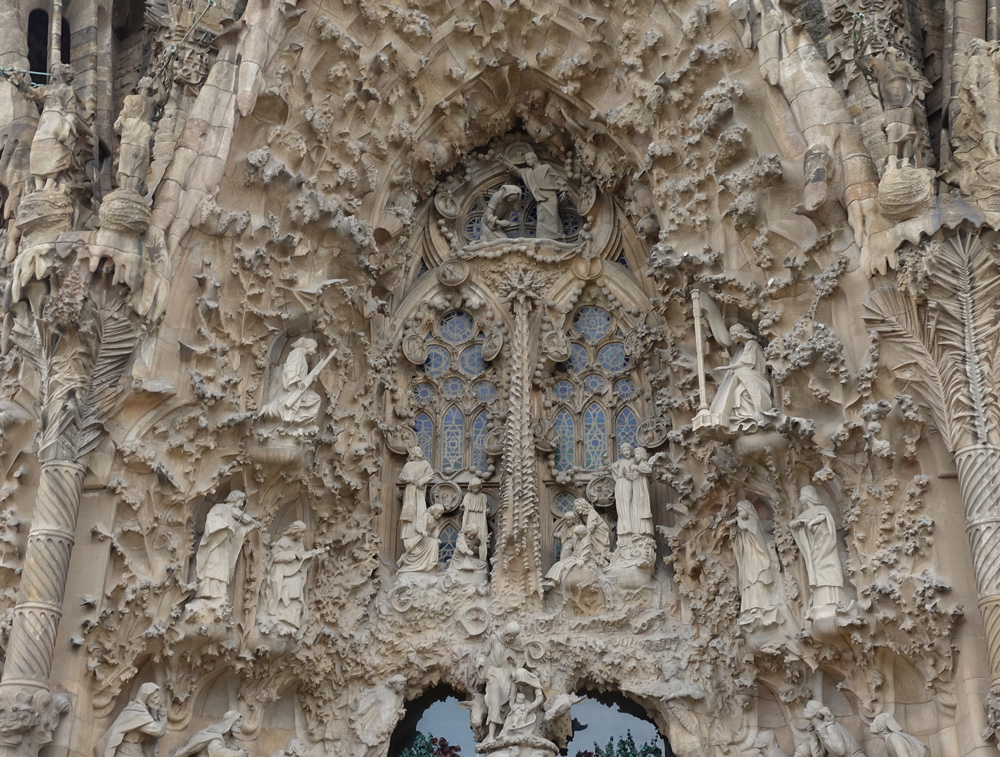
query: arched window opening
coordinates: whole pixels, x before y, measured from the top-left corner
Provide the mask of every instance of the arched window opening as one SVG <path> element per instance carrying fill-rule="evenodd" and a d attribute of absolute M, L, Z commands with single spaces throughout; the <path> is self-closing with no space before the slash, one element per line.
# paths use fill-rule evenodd
<path fill-rule="evenodd" d="M 587 700 L 573 707 L 573 733 L 565 752 L 569 757 L 577 757 L 600 750 L 606 754 L 633 754 L 639 757 L 674 757 L 668 742 L 662 737 L 641 706 L 617 693 L 597 693 L 586 691 Z M 619 747 L 624 742 L 631 742 L 635 749 Z"/>
<path fill-rule="evenodd" d="M 36 9 L 30 12 L 28 19 L 27 38 L 29 69 L 33 72 L 31 76 L 33 83 L 42 85 L 47 83 L 47 77 L 42 74 L 48 73 L 49 14 L 41 9 Z"/>
<path fill-rule="evenodd" d="M 397 726 L 391 738 L 388 753 L 389 757 L 409 757 L 415 754 L 421 754 L 420 747 L 433 739 L 446 741 L 448 745 L 459 747 L 461 756 L 474 757 L 476 744 L 470 725 L 469 711 L 461 707 L 459 703 L 461 697 L 449 687 L 442 685 L 433 688 L 406 704 L 406 714 Z"/>
<path fill-rule="evenodd" d="M 62 63 L 67 65 L 71 63 L 71 37 L 70 26 L 64 17 L 61 23 L 60 46 L 60 59 Z"/>

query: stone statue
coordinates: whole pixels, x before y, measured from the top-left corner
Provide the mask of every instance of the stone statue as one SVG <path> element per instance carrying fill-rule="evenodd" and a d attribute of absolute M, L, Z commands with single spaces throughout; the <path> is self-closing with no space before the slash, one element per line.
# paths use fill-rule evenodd
<path fill-rule="evenodd" d="M 478 477 L 474 477 L 469 481 L 468 490 L 463 499 L 462 504 L 463 512 L 461 530 L 465 531 L 467 526 L 471 526 L 475 533 L 479 546 L 479 559 L 485 561 L 487 557 L 489 535 L 487 518 L 488 512 L 488 499 L 486 494 L 482 492 L 482 482 Z"/>
<path fill-rule="evenodd" d="M 49 192 L 59 189 L 67 173 L 74 168 L 78 159 L 75 152 L 78 138 L 91 135 L 91 130 L 78 114 L 77 97 L 72 85 L 71 69 L 68 65 L 57 62 L 53 64 L 49 83 L 43 87 L 44 105 L 30 150 L 29 159 L 30 172 L 34 178 L 35 189 Z M 38 95 L 25 92 L 30 97 L 38 100 Z"/>
<path fill-rule="evenodd" d="M 875 58 L 872 64 L 877 80 L 879 92 L 884 111 L 883 127 L 890 149 L 890 157 L 895 157 L 896 167 L 909 166 L 912 158 L 916 158 L 916 167 L 922 167 L 922 161 L 916 150 L 920 135 L 918 130 L 920 126 L 917 120 L 918 101 L 922 101 L 930 86 L 908 61 L 901 58 L 895 48 L 889 46 L 885 59 Z"/>
<path fill-rule="evenodd" d="M 521 197 L 521 189 L 517 186 L 506 184 L 494 191 L 490 198 L 483 216 L 484 232 L 484 238 L 506 238 L 507 230 L 516 225 L 516 222 L 508 218 L 509 214 Z"/>
<path fill-rule="evenodd" d="M 225 500 L 212 507 L 206 519 L 204 532 L 196 556 L 196 573 L 198 584 L 195 599 L 219 606 L 228 600 L 228 588 L 236 569 L 237 562 L 250 532 L 259 527 L 259 523 L 245 512 L 246 496 L 242 491 L 232 491 Z"/>
<path fill-rule="evenodd" d="M 156 683 L 146 683 L 141 686 L 135 699 L 128 703 L 115 720 L 102 740 L 97 744 L 96 757 L 155 757 L 157 741 L 165 734 L 167 719 L 160 688 Z"/>
<path fill-rule="evenodd" d="M 930 750 L 928 746 L 912 735 L 902 731 L 902 728 L 891 713 L 881 713 L 874 718 L 870 726 L 871 733 L 881 736 L 885 743 L 886 757 L 930 757 Z"/>
<path fill-rule="evenodd" d="M 149 77 L 143 77 L 139 82 L 135 93 L 125 97 L 120 114 L 113 127 L 120 136 L 120 143 L 117 168 L 117 183 L 120 188 L 138 194 L 145 194 L 144 185 L 150 169 L 151 141 L 153 137 L 152 117 L 153 107 L 153 80 Z"/>
<path fill-rule="evenodd" d="M 273 629 L 284 635 L 294 635 L 301 627 L 305 612 L 305 598 L 306 576 L 310 559 L 326 552 L 321 548 L 306 550 L 302 542 L 302 536 L 307 526 L 301 521 L 294 521 L 284 532 L 271 549 L 266 568 L 266 578 L 262 593 L 261 605 L 258 611 L 257 622 L 263 633 L 269 633 Z"/>
<path fill-rule="evenodd" d="M 577 522 L 575 513 L 571 511 L 563 516 L 563 521 L 556 529 L 556 537 L 560 539 L 561 546 L 559 559 L 548 571 L 543 582 L 543 588 L 554 588 L 562 584 L 572 570 L 579 567 L 584 567 L 585 563 L 583 555 L 587 540 L 587 528 L 582 524 Z"/>
<path fill-rule="evenodd" d="M 540 690 L 542 686 L 537 676 L 527 668 L 527 656 L 520 626 L 516 621 L 510 621 L 502 631 L 492 633 L 476 660 L 477 670 L 486 683 L 485 701 L 490 740 L 495 739 L 499 728 L 503 728 L 510 710 L 517 684 L 524 684 Z"/>
<path fill-rule="evenodd" d="M 322 370 L 335 354 L 333 351 L 310 372 L 308 366 L 308 358 L 317 352 L 317 344 L 315 340 L 304 337 L 295 341 L 281 371 L 281 387 L 275 396 L 261 411 L 261 417 L 275 419 L 291 425 L 306 425 L 315 421 L 318 415 L 321 401 L 320 395 L 309 388 Z"/>
<path fill-rule="evenodd" d="M 780 621 L 775 595 L 777 578 L 774 554 L 768 543 L 754 505 L 749 500 L 742 500 L 737 505 L 737 513 L 733 523 L 735 530 L 733 537 L 734 552 L 738 570 L 741 599 L 740 625 L 750 625 L 756 622 L 763 626 L 773 625 Z"/>
<path fill-rule="evenodd" d="M 822 503 L 814 486 L 804 486 L 800 494 L 802 512 L 788 524 L 805 562 L 810 586 L 812 591 L 809 615 L 813 616 L 818 608 L 826 606 L 835 606 L 842 600 L 844 581 L 843 568 L 837 547 L 836 525 L 829 509 Z"/>
<path fill-rule="evenodd" d="M 405 713 L 404 696 L 407 680 L 403 675 L 393 675 L 385 682 L 364 692 L 358 697 L 357 706 L 349 717 L 349 721 L 358 738 L 367 748 L 360 753 L 357 757 L 374 756 L 383 752 L 394 728 Z M 383 748 L 380 753 L 379 747 Z"/>
<path fill-rule="evenodd" d="M 410 526 L 412 533 L 408 537 L 405 532 L 403 537 L 404 553 L 399 562 L 398 573 L 432 573 L 437 571 L 439 559 L 439 550 L 440 518 L 443 514 L 444 508 L 443 504 L 436 503 L 423 511 L 423 518 Z"/>
<path fill-rule="evenodd" d="M 611 473 L 615 481 L 615 503 L 618 516 L 617 533 L 619 537 L 636 534 L 650 536 L 654 534 L 649 488 L 649 477 L 652 473 L 652 466 L 658 456 L 648 458 L 645 448 L 634 448 L 628 443 L 622 445 L 619 459 L 612 463 Z"/>
<path fill-rule="evenodd" d="M 606 564 L 610 551 L 610 530 L 604 519 L 589 501 L 583 498 L 579 498 L 574 501 L 573 509 L 576 519 L 584 525 L 586 530 L 585 539 L 577 542 L 576 553 L 585 558 L 591 558 L 602 565 Z"/>
<path fill-rule="evenodd" d="M 955 118 L 951 138 L 955 153 L 977 155 L 981 159 L 1000 158 L 1000 69 L 991 54 L 990 44 L 981 39 L 973 39 L 967 44 L 968 64 L 958 91 L 958 113 Z"/>
<path fill-rule="evenodd" d="M 485 560 L 478 558 L 479 550 L 478 529 L 472 524 L 468 524 L 459 531 L 453 555 L 448 566 L 448 571 L 460 580 L 466 583 L 478 583 L 485 580 L 487 564 Z"/>
<path fill-rule="evenodd" d="M 858 742 L 845 727 L 837 723 L 831 711 L 820 702 L 811 699 L 803 710 L 803 717 L 808 721 L 808 730 L 819 748 L 813 752 L 814 757 L 865 757 Z"/>
<path fill-rule="evenodd" d="M 544 694 L 540 688 L 536 688 L 534 697 L 529 703 L 524 693 L 519 690 L 515 696 L 501 733 L 501 738 L 515 741 L 534 734 L 541 724 L 538 715 L 538 711 L 541 707 L 544 699 Z"/>
<path fill-rule="evenodd" d="M 737 323 L 731 327 L 729 332 L 734 344 L 743 343 L 729 364 L 716 369 L 724 375 L 711 406 L 711 414 L 734 432 L 752 433 L 757 430 L 763 413 L 772 410 L 771 390 L 763 350 L 760 344 L 744 325 Z"/>
<path fill-rule="evenodd" d="M 221 722 L 207 727 L 199 731 L 183 746 L 173 752 L 170 757 L 249 757 L 248 752 L 240 747 L 235 741 L 235 737 L 241 733 L 242 723 L 242 717 L 238 711 L 231 710 L 225 713 Z"/>
<path fill-rule="evenodd" d="M 407 463 L 403 467 L 399 476 L 399 482 L 405 484 L 400 519 L 401 536 L 405 547 L 407 541 L 427 533 L 427 513 L 426 496 L 427 488 L 434 479 L 435 473 L 429 462 L 424 458 L 422 449 L 417 445 L 409 450 Z"/>
<path fill-rule="evenodd" d="M 517 168 L 511 167 L 520 177 L 536 202 L 537 213 L 536 238 L 560 239 L 563 235 L 559 209 L 559 194 L 565 190 L 564 183 L 551 166 L 540 161 L 535 152 L 528 152 L 524 158 L 524 166 Z"/>
<path fill-rule="evenodd" d="M 774 732 L 770 730 L 760 730 L 754 740 L 754 747 L 757 751 L 758 757 L 788 757 L 777 743 Z"/>

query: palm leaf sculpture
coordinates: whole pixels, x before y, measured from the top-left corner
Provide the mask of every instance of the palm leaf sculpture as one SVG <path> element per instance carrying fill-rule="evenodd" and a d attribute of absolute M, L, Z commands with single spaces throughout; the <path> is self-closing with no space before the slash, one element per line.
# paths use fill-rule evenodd
<path fill-rule="evenodd" d="M 1000 404 L 997 392 L 997 363 L 1000 346 L 1000 277 L 996 244 L 986 245 L 979 235 L 961 234 L 952 237 L 931 240 L 924 245 L 922 295 L 926 300 L 926 316 L 921 320 L 915 300 L 895 288 L 883 287 L 872 292 L 866 302 L 864 319 L 885 345 L 893 347 L 898 361 L 890 367 L 896 380 L 910 387 L 921 399 L 955 458 L 964 505 L 980 607 L 983 613 L 994 688 L 1000 691 L 1000 434 Z"/>

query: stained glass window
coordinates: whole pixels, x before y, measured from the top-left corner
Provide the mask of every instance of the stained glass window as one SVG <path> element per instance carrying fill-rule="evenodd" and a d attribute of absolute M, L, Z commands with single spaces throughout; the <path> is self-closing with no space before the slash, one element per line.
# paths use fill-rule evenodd
<path fill-rule="evenodd" d="M 442 392 L 445 398 L 449 400 L 455 400 L 462 396 L 464 392 L 465 384 L 460 378 L 453 377 L 446 380 L 442 387 Z"/>
<path fill-rule="evenodd" d="M 575 373 L 580 372 L 586 368 L 589 362 L 589 358 L 586 349 L 581 345 L 574 343 L 571 346 L 571 352 L 568 360 L 556 365 L 557 371 Z"/>
<path fill-rule="evenodd" d="M 588 343 L 595 344 L 605 337 L 611 332 L 612 322 L 610 314 L 601 308 L 593 306 L 586 306 L 579 309 L 573 317 L 573 323 L 579 333 Z"/>
<path fill-rule="evenodd" d="M 572 414 L 564 409 L 555 415 L 554 427 L 559 440 L 555 453 L 555 470 L 560 471 L 567 471 L 575 465 L 575 424 Z"/>
<path fill-rule="evenodd" d="M 615 384 L 615 392 L 619 398 L 624 401 L 628 401 L 634 398 L 638 392 L 635 383 L 629 379 L 620 379 Z"/>
<path fill-rule="evenodd" d="M 436 345 L 429 345 L 427 356 L 423 366 L 425 373 L 432 378 L 437 378 L 444 374 L 448 369 L 451 361 L 449 352 L 443 347 Z"/>
<path fill-rule="evenodd" d="M 589 394 L 601 394 L 606 391 L 608 383 L 602 376 L 595 374 L 589 374 L 583 378 L 583 384 L 585 391 Z"/>
<path fill-rule="evenodd" d="M 564 401 L 568 400 L 573 396 L 574 390 L 573 384 L 568 381 L 558 381 L 553 387 L 553 395 L 559 400 Z"/>
<path fill-rule="evenodd" d="M 616 422 L 616 438 L 619 448 L 625 443 L 635 446 L 638 426 L 638 421 L 636 415 L 629 407 L 625 407 L 619 412 Z"/>
<path fill-rule="evenodd" d="M 472 338 L 474 331 L 474 320 L 468 313 L 461 311 L 453 311 L 444 315 L 439 322 L 441 337 L 446 341 L 452 344 L 459 344 Z"/>
<path fill-rule="evenodd" d="M 473 389 L 474 395 L 477 401 L 485 403 L 489 403 L 495 399 L 497 395 L 497 391 L 495 385 L 487 381 L 481 381 L 474 384 Z"/>
<path fill-rule="evenodd" d="M 432 401 L 434 397 L 434 388 L 431 384 L 425 383 L 421 383 L 414 387 L 413 393 L 415 402 L 422 405 Z"/>
<path fill-rule="evenodd" d="M 458 532 L 454 525 L 448 524 L 441 529 L 439 537 L 439 558 L 438 562 L 440 566 L 447 565 L 453 557 L 457 541 Z"/>
<path fill-rule="evenodd" d="M 414 420 L 414 429 L 417 439 L 417 443 L 425 452 L 428 457 L 431 453 L 433 441 L 433 425 L 429 416 L 424 413 L 419 413 Z"/>
<path fill-rule="evenodd" d="M 625 352 L 624 344 L 620 342 L 613 342 L 606 345 L 600 349 L 597 356 L 597 360 L 601 367 L 612 373 L 619 373 L 623 371 L 628 367 L 629 359 Z"/>
<path fill-rule="evenodd" d="M 584 467 L 589 470 L 594 470 L 606 465 L 607 449 L 607 428 L 605 410 L 595 403 L 592 403 L 585 409 L 583 419 L 584 451 Z"/>
<path fill-rule="evenodd" d="M 482 345 L 476 344 L 465 349 L 461 354 L 459 360 L 461 371 L 470 376 L 477 376 L 485 370 L 485 362 L 483 358 Z"/>
<path fill-rule="evenodd" d="M 484 411 L 477 415 L 473 422 L 472 433 L 472 467 L 477 470 L 484 471 L 487 469 L 488 461 L 485 445 L 488 421 L 486 412 Z"/>
<path fill-rule="evenodd" d="M 443 417 L 441 437 L 442 445 L 441 463 L 442 469 L 449 472 L 459 470 L 464 467 L 463 442 L 464 431 L 463 414 L 457 407 L 452 406 L 447 409 Z"/>
<path fill-rule="evenodd" d="M 572 509 L 575 498 L 573 494 L 565 491 L 561 491 L 556 494 L 553 501 L 553 506 L 556 512 L 561 515 L 567 513 Z"/>

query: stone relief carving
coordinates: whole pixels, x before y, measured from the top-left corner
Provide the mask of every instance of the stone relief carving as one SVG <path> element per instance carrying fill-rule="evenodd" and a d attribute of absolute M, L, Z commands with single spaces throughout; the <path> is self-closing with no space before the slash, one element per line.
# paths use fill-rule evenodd
<path fill-rule="evenodd" d="M 280 634 L 295 634 L 301 630 L 306 610 L 306 591 L 308 566 L 311 559 L 324 554 L 326 550 L 322 548 L 307 550 L 301 540 L 307 526 L 301 521 L 295 521 L 286 528 L 279 539 L 273 544 L 262 567 L 266 574 L 257 615 L 257 625 L 265 635 L 273 630 Z"/>
<path fill-rule="evenodd" d="M 844 571 L 837 545 L 836 524 L 828 507 L 823 504 L 815 487 L 807 486 L 801 490 L 799 498 L 801 511 L 797 517 L 789 522 L 795 541 L 804 559 L 809 578 L 810 596 L 809 617 L 815 618 L 821 615 L 836 612 L 837 605 L 844 601 Z"/>
<path fill-rule="evenodd" d="M 740 614 L 740 623 L 752 626 L 769 627 L 780 623 L 783 619 L 778 593 L 779 589 L 776 560 L 753 504 L 746 499 L 737 503 L 737 513 L 734 522 L 734 555 L 739 573 L 739 581 L 741 597 Z"/>

